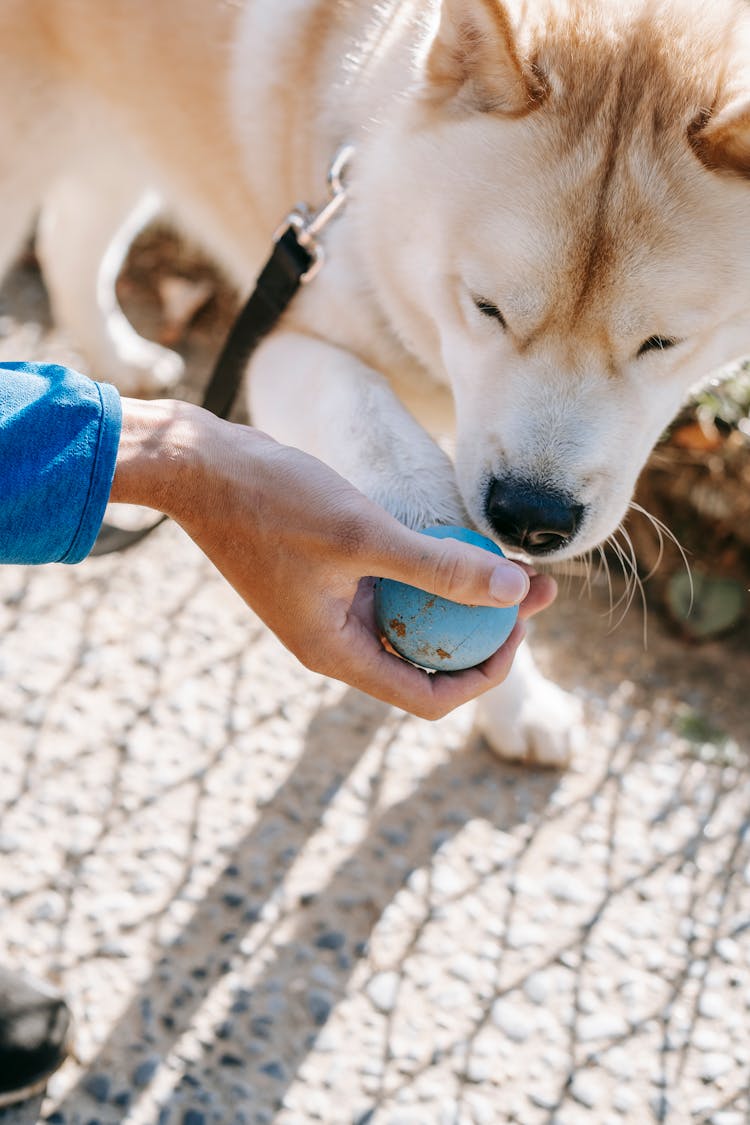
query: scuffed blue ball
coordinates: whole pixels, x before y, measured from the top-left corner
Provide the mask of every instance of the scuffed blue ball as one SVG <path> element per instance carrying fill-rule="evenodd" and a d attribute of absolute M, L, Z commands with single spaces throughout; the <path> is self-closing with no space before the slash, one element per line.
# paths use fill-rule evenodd
<path fill-rule="evenodd" d="M 430 670 L 455 671 L 473 667 L 490 657 L 508 638 L 518 618 L 518 607 L 470 606 L 454 602 L 398 581 L 382 578 L 377 581 L 375 589 L 375 612 L 378 626 L 394 650 L 413 663 Z M 452 538 L 481 547 L 501 557 L 503 553 L 493 541 L 472 530 L 456 526 L 438 526 L 424 529 L 422 533 L 437 538 Z"/>

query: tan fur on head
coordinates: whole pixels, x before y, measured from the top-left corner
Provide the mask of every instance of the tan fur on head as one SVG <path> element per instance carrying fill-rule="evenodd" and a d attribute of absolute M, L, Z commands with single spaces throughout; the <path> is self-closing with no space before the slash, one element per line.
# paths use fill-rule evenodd
<path fill-rule="evenodd" d="M 715 36 L 717 52 L 711 59 L 711 68 L 715 77 L 715 87 L 712 99 L 706 101 L 691 126 L 689 133 L 690 142 L 696 155 L 709 170 L 734 173 L 746 177 L 750 176 L 750 9 L 745 2 L 735 6 L 734 18 L 724 24 L 723 35 Z"/>
<path fill-rule="evenodd" d="M 430 100 L 445 101 L 458 97 L 464 106 L 482 112 L 496 112 L 511 115 L 526 113 L 540 103 L 546 89 L 530 60 L 524 57 L 509 11 L 500 0 L 444 0 L 441 9 L 439 28 L 428 60 L 427 73 Z"/>
<path fill-rule="evenodd" d="M 736 3 L 734 18 L 727 23 L 725 12 L 687 2 L 648 8 L 635 18 L 628 2 L 605 13 L 577 0 L 563 5 L 551 0 L 530 6 L 495 0 L 442 0 L 438 30 L 426 63 L 426 96 L 433 105 L 453 101 L 466 110 L 519 116 L 539 106 L 551 91 L 557 94 L 562 120 L 574 125 L 573 144 L 580 140 L 580 125 L 605 110 L 614 81 L 620 84 L 620 108 L 635 118 L 643 105 L 649 105 L 654 133 L 659 133 L 670 119 L 687 136 L 697 157 L 707 168 L 750 176 L 750 72 L 736 45 L 749 39 L 747 4 Z M 557 53 L 560 43 L 566 43 L 574 64 Z M 727 62 L 726 45 L 732 40 L 734 61 Z M 659 38 L 653 37 L 653 25 L 661 25 Z M 602 37 L 602 24 L 608 25 L 608 35 Z M 564 73 L 564 85 L 555 80 Z M 630 122 L 621 121 L 623 132 Z"/>

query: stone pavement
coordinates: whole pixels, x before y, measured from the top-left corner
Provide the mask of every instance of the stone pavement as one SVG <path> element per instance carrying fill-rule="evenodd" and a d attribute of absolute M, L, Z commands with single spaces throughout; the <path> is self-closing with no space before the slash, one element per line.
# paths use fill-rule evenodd
<path fill-rule="evenodd" d="M 740 1125 L 750 1118 L 750 816 L 748 652 L 744 638 L 690 651 L 651 621 L 649 650 L 644 653 L 637 612 L 609 636 L 605 591 L 581 601 L 574 589 L 538 626 L 542 662 L 586 701 L 589 734 L 571 769 L 562 775 L 502 764 L 471 733 L 471 707 L 435 725 L 406 716 L 302 669 L 222 581 L 179 529 L 169 524 L 134 552 L 70 567 L 0 571 L 0 938 L 3 960 L 47 975 L 64 987 L 76 1015 L 76 1055 L 52 1081 L 40 1120 L 59 1125 L 300 1125 L 311 1121 L 337 1125 L 607 1125 L 652 1122 Z M 38 1120 L 32 1107 L 14 1125 Z"/>

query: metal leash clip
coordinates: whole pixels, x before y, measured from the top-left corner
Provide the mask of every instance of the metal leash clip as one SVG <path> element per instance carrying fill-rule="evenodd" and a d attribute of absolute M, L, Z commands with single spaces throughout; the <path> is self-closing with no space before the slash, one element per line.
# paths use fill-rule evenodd
<path fill-rule="evenodd" d="M 325 258 L 324 250 L 317 237 L 345 204 L 348 194 L 344 176 L 354 152 L 353 145 L 344 145 L 337 153 L 328 173 L 329 198 L 317 211 L 304 203 L 296 205 L 277 229 L 274 235 L 274 242 L 278 242 L 290 228 L 294 230 L 297 241 L 312 259 L 311 265 L 299 279 L 301 284 L 305 284 L 313 279 L 323 266 Z"/>

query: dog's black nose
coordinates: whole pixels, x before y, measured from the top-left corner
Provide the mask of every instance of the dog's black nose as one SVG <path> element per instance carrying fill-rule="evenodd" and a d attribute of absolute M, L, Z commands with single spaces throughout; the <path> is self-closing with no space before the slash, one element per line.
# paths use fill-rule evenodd
<path fill-rule="evenodd" d="M 532 555 L 546 554 L 562 547 L 578 531 L 585 507 L 574 503 L 570 496 L 552 489 L 540 487 L 524 479 L 509 476 L 493 480 L 487 492 L 486 507 L 487 518 L 502 542 L 521 549 Z"/>

